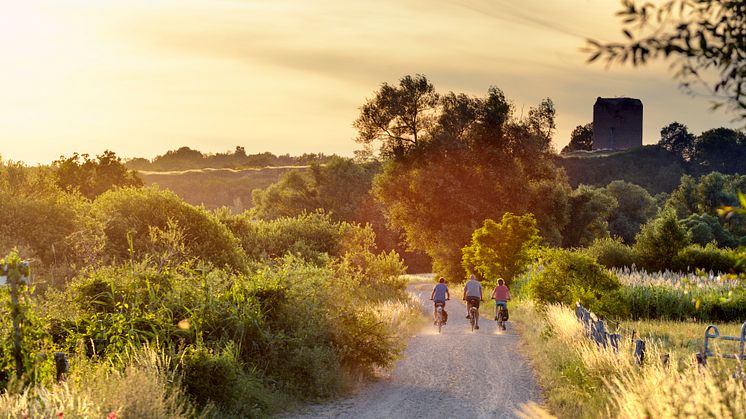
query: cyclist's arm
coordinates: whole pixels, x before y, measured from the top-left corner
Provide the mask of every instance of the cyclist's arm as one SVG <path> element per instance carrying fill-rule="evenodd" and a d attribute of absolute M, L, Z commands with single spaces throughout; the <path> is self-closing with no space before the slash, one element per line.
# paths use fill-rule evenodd
<path fill-rule="evenodd" d="M 446 290 L 446 299 L 449 300 L 450 300 L 450 294 L 448 290 Z"/>
<path fill-rule="evenodd" d="M 511 295 L 509 290 L 508 289 L 507 296 L 507 300 L 510 300 L 511 299 Z"/>
<path fill-rule="evenodd" d="M 435 291 L 435 288 L 434 288 L 431 294 L 430 300 L 433 300 Z"/>

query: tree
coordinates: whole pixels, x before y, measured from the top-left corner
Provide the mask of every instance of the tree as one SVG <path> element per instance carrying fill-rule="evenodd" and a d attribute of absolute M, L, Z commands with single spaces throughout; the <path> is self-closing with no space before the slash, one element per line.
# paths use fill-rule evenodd
<path fill-rule="evenodd" d="M 531 251 L 537 248 L 541 241 L 534 216 L 529 213 L 521 216 L 517 216 L 509 212 L 504 214 L 499 224 L 490 219 L 485 220 L 482 227 L 474 231 L 470 245 L 462 249 L 462 263 L 467 273 L 476 275 L 482 278 L 496 279 L 502 277 L 509 282 L 518 274 L 523 271 L 531 260 Z"/>
<path fill-rule="evenodd" d="M 650 272 L 663 270 L 669 268 L 674 257 L 678 255 L 679 251 L 685 248 L 690 242 L 686 231 L 679 222 L 674 211 L 669 210 L 665 210 L 657 217 L 645 224 L 637 235 L 634 249 L 641 266 Z"/>
<path fill-rule="evenodd" d="M 429 139 L 401 155 L 391 155 L 384 165 L 384 171 L 374 180 L 374 195 L 382 204 L 393 229 L 403 231 L 408 245 L 412 249 L 425 251 L 433 260 L 433 269 L 450 280 L 465 278 L 465 272 L 461 263 L 461 248 L 469 244 L 473 232 L 487 219 L 501 219 L 504 213 L 523 214 L 534 211 L 542 235 L 553 244 L 562 241 L 559 232 L 567 221 L 567 178 L 553 165 L 550 138 L 554 129 L 554 114 L 552 102 L 547 100 L 531 111 L 526 119 L 515 119 L 511 105 L 500 89 L 492 86 L 484 97 L 471 97 L 463 94 L 449 93 L 442 96 L 438 107 L 432 110 L 433 124 L 417 137 Z M 385 143 L 380 154 L 387 155 Z M 548 192 L 551 199 L 541 199 Z M 361 108 L 361 119 L 365 119 Z"/>
<path fill-rule="evenodd" d="M 82 154 L 74 153 L 69 159 L 62 156 L 52 164 L 55 171 L 57 184 L 64 190 L 69 191 L 77 190 L 85 197 L 92 199 L 110 189 L 117 187 L 140 187 L 144 184 L 134 171 L 128 170 L 124 165 L 121 158 L 117 157 L 114 152 L 107 150 L 101 155 L 96 156 L 96 160 L 90 159 L 88 154 Z"/>
<path fill-rule="evenodd" d="M 426 140 L 434 121 L 434 113 L 439 97 L 435 91 L 432 83 L 422 74 L 404 76 L 400 81 L 398 87 L 384 83 L 373 99 L 367 101 L 360 109 L 360 115 L 352 125 L 358 129 L 359 135 L 357 141 L 366 146 L 370 146 L 377 141 L 381 142 L 381 155 L 385 157 L 401 157 L 420 146 Z"/>
<path fill-rule="evenodd" d="M 661 129 L 661 138 L 657 144 L 661 147 L 680 156 L 685 160 L 690 160 L 694 152 L 695 136 L 688 132 L 688 128 L 684 125 L 677 122 L 673 122 Z"/>
<path fill-rule="evenodd" d="M 563 246 L 570 247 L 586 246 L 592 243 L 595 239 L 609 237 L 608 220 L 612 212 L 617 206 L 616 200 L 600 188 L 596 188 L 581 184 L 570 196 L 569 200 L 570 212 L 570 219 L 563 232 Z"/>
<path fill-rule="evenodd" d="M 716 171 L 729 174 L 738 173 L 746 173 L 746 134 L 732 129 L 722 127 L 703 132 L 696 140 L 694 144 L 694 155 L 693 159 L 700 165 L 702 171 Z"/>
<path fill-rule="evenodd" d="M 578 125 L 572 132 L 569 144 L 562 149 L 561 153 L 565 153 L 582 150 L 585 151 L 591 151 L 593 146 L 593 123 L 590 122 L 584 125 Z"/>
<path fill-rule="evenodd" d="M 712 93 L 717 101 L 716 107 L 724 105 L 746 119 L 746 42 L 743 37 L 746 32 L 746 2 L 735 0 L 668 0 L 657 6 L 648 2 L 640 4 L 634 0 L 623 0 L 623 9 L 617 13 L 623 20 L 625 41 L 605 44 L 592 40 L 588 41 L 589 62 L 602 58 L 609 64 L 631 61 L 634 66 L 645 64 L 650 59 L 664 58 L 672 60 L 672 67 L 682 87 L 692 92 L 700 86 Z"/>
<path fill-rule="evenodd" d="M 618 205 L 610 214 L 608 225 L 611 236 L 621 238 L 625 243 L 630 244 L 634 241 L 634 238 L 641 226 L 656 214 L 658 207 L 654 198 L 643 188 L 637 185 L 623 181 L 614 181 L 605 187 L 605 192 L 616 200 Z"/>

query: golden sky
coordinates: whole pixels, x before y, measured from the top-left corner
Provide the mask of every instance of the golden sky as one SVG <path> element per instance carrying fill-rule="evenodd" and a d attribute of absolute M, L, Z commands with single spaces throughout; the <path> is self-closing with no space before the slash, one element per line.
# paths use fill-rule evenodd
<path fill-rule="evenodd" d="M 482 96 L 492 84 L 502 89 L 514 103 L 518 114 L 549 96 L 556 104 L 558 130 L 554 140 L 558 149 L 565 145 L 574 126 L 591 121 L 595 97 L 631 96 L 644 101 L 644 143 L 657 142 L 660 128 L 673 120 L 687 124 L 693 132 L 730 124 L 731 116 L 708 111 L 709 101 L 681 94 L 664 64 L 634 69 L 585 64 L 586 55 L 579 51 L 586 37 L 609 41 L 620 39 L 619 21 L 613 16 L 620 3 L 614 0 L 232 0 L 21 1 L 0 0 L 0 156 L 6 160 L 22 160 L 29 164 L 45 163 L 75 151 L 97 154 L 108 148 L 125 157 L 151 157 L 185 145 L 206 152 L 224 152 L 242 144 L 249 153 L 269 151 L 279 154 L 317 152 L 351 155 L 356 146 L 352 124 L 362 103 L 384 82 L 395 83 L 405 74 L 424 73 L 441 92 L 452 90 Z"/>

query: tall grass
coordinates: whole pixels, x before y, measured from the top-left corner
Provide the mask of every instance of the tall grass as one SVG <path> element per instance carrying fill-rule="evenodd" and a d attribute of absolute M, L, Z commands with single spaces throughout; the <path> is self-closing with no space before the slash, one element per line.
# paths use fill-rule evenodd
<path fill-rule="evenodd" d="M 559 417 L 607 417 L 630 418 L 653 417 L 746 417 L 746 392 L 743 382 L 731 374 L 738 369 L 736 362 L 712 359 L 707 369 L 702 369 L 693 364 L 693 353 L 683 351 L 673 352 L 667 368 L 661 361 L 661 355 L 670 353 L 669 340 L 660 338 L 661 330 L 656 338 L 646 336 L 646 360 L 642 366 L 636 364 L 631 339 L 622 339 L 618 354 L 611 349 L 598 348 L 595 343 L 583 336 L 582 328 L 569 308 L 553 305 L 539 308 L 530 303 L 515 304 L 515 318 L 521 328 L 530 358 L 543 388 L 549 409 Z M 523 415 L 542 413 L 534 406 L 525 408 Z M 670 321 L 667 326 L 675 335 L 677 326 Z"/>
<path fill-rule="evenodd" d="M 123 417 L 180 418 L 195 417 L 199 415 L 181 390 L 179 376 L 174 369 L 170 368 L 171 361 L 168 356 L 154 349 L 146 348 L 131 353 L 124 362 L 124 368 L 116 367 L 112 364 L 91 364 L 84 361 L 76 366 L 75 372 L 67 382 L 47 388 L 42 386 L 27 388 L 17 394 L 9 390 L 0 396 L 0 417 L 17 418 L 25 417 L 36 418 L 64 417 L 69 418 Z M 201 413 L 208 414 L 209 409 Z"/>

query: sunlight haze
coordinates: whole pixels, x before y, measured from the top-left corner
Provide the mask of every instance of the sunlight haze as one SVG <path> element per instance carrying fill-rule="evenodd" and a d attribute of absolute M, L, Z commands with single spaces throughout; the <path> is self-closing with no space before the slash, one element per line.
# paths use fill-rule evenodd
<path fill-rule="evenodd" d="M 558 128 L 553 141 L 558 150 L 567 143 L 573 127 L 592 121 L 592 107 L 596 97 L 628 96 L 641 99 L 644 105 L 644 143 L 657 143 L 660 128 L 673 121 L 683 122 L 695 133 L 718 126 L 731 126 L 729 115 L 709 111 L 709 101 L 682 94 L 663 63 L 636 69 L 584 64 L 587 56 L 580 51 L 588 37 L 609 41 L 620 38 L 620 22 L 613 14 L 620 7 L 617 1 L 584 0 L 540 1 L 457 0 L 355 1 L 324 0 L 304 1 L 227 1 L 205 0 L 22 2 L 0 0 L 0 126 L 2 159 L 44 164 L 74 152 L 97 154 L 109 148 L 124 157 L 153 157 L 184 145 L 205 152 L 223 152 L 243 145 L 248 153 L 264 152 L 299 154 L 316 152 L 350 155 L 358 147 L 352 125 L 361 104 L 384 82 L 397 83 L 401 75 L 424 73 L 440 92 L 454 91 L 483 96 L 491 84 L 503 89 L 519 114 L 548 96 L 556 103 Z"/>

